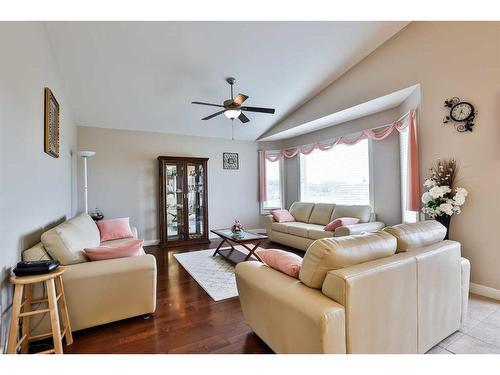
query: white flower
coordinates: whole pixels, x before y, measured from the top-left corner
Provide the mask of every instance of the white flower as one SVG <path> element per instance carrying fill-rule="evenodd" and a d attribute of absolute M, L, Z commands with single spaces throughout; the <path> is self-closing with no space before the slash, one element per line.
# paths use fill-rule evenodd
<path fill-rule="evenodd" d="M 457 194 L 464 196 L 462 197 L 467 197 L 468 195 L 468 191 L 464 188 L 457 187 L 455 190 Z"/>
<path fill-rule="evenodd" d="M 453 197 L 454 203 L 455 204 L 459 206 L 463 205 L 465 202 L 465 196 L 458 193 Z"/>
<path fill-rule="evenodd" d="M 430 179 L 426 179 L 424 183 L 424 186 L 428 188 L 430 188 L 436 185 L 436 182 L 435 181 Z"/>
<path fill-rule="evenodd" d="M 445 194 L 440 186 L 433 186 L 429 191 L 429 192 L 433 198 L 439 198 L 443 196 Z"/>
<path fill-rule="evenodd" d="M 440 210 L 444 213 L 450 216 L 453 215 L 453 208 L 452 204 L 448 203 L 442 203 L 439 207 Z"/>
<path fill-rule="evenodd" d="M 433 198 L 431 194 L 429 192 L 425 192 L 422 196 L 422 203 L 426 204 L 430 202 Z"/>
<path fill-rule="evenodd" d="M 461 212 L 461 208 L 458 206 L 454 206 L 454 211 L 456 214 L 460 214 Z"/>
<path fill-rule="evenodd" d="M 442 190 L 444 194 L 450 193 L 451 192 L 451 188 L 450 190 L 449 186 L 443 185 L 445 186 L 441 186 L 441 190 Z"/>

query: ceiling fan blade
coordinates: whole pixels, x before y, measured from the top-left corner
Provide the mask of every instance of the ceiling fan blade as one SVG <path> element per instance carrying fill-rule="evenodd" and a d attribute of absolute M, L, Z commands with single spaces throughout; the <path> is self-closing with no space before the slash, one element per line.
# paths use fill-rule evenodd
<path fill-rule="evenodd" d="M 257 112 L 264 113 L 273 114 L 275 113 L 275 109 L 271 108 L 253 107 L 250 107 L 244 106 L 240 108 L 243 111 Z"/>
<path fill-rule="evenodd" d="M 208 120 L 221 114 L 224 113 L 224 110 L 217 112 L 202 119 L 203 120 Z"/>
<path fill-rule="evenodd" d="M 206 105 L 209 106 L 221 107 L 224 108 L 224 106 L 223 105 L 215 104 L 208 103 L 202 102 L 193 101 L 192 104 Z"/>
<path fill-rule="evenodd" d="M 238 118 L 239 118 L 239 119 L 242 123 L 246 123 L 250 121 L 246 115 L 242 112 L 241 112 Z"/>
<path fill-rule="evenodd" d="M 239 106 L 241 106 L 241 105 L 244 101 L 248 99 L 248 96 L 245 95 L 240 93 L 240 94 L 237 95 L 233 101 L 233 103 Z"/>

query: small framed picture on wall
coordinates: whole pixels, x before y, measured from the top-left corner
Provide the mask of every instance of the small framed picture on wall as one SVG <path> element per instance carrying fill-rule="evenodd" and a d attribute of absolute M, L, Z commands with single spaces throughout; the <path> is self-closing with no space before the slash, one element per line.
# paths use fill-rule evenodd
<path fill-rule="evenodd" d="M 59 158 L 59 105 L 55 97 L 50 89 L 47 86 L 44 91 L 44 152 L 50 155 L 55 158 Z"/>
<path fill-rule="evenodd" d="M 223 153 L 223 169 L 227 169 L 238 170 L 239 168 L 239 162 L 238 153 L 225 153 L 227 152 Z"/>

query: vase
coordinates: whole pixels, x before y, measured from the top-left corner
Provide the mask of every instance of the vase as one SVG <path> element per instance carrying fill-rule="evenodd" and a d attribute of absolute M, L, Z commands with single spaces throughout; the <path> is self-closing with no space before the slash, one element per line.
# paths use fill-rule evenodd
<path fill-rule="evenodd" d="M 447 240 L 449 239 L 449 231 L 451 216 L 443 214 L 445 215 L 436 216 L 435 220 L 439 222 L 444 226 L 446 227 L 446 235 L 444 239 Z"/>

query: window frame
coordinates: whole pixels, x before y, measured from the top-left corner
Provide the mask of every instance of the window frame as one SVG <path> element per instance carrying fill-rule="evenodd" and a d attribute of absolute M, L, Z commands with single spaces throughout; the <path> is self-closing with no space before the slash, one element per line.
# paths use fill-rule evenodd
<path fill-rule="evenodd" d="M 264 207 L 264 202 L 262 201 L 259 202 L 260 212 L 260 214 L 264 216 L 270 214 L 272 210 L 283 209 L 285 205 L 285 180 L 286 176 L 285 169 L 285 158 L 283 158 L 273 163 L 279 163 L 280 185 L 280 207 Z M 266 187 L 267 185 L 267 180 L 266 182 Z"/>
<path fill-rule="evenodd" d="M 369 194 L 369 204 L 375 213 L 374 189 L 373 166 L 373 155 L 372 140 L 369 138 L 367 138 L 368 158 L 368 162 Z M 298 155 L 299 159 L 297 164 L 298 172 L 298 200 L 301 202 L 306 202 L 302 200 L 302 173 L 301 162 L 300 158 L 308 156 L 306 155 L 300 154 Z M 329 150 L 325 151 L 317 151 L 320 152 L 329 152 Z M 333 204 L 337 204 L 337 202 L 332 202 Z M 316 202 L 310 202 L 313 203 L 318 203 Z"/>

